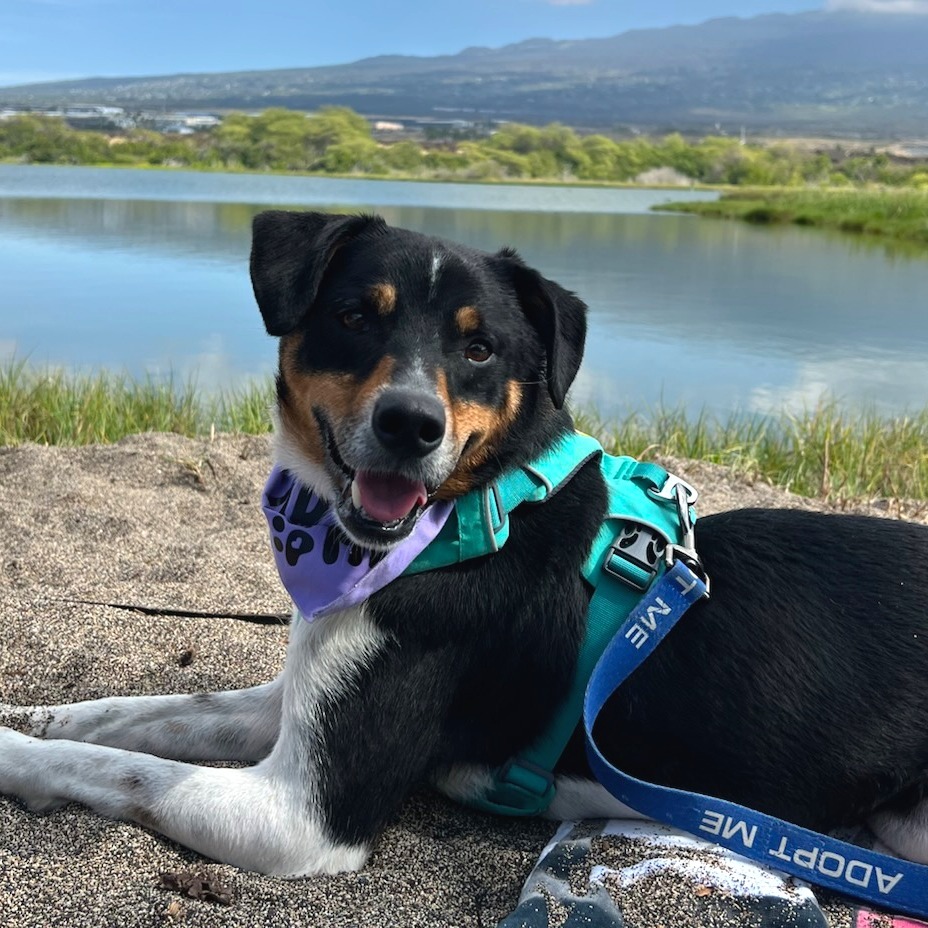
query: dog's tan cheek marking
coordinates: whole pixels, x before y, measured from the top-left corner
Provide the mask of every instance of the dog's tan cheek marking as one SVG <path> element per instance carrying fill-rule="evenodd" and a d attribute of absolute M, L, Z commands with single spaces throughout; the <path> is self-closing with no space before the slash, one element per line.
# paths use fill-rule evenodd
<path fill-rule="evenodd" d="M 395 358 L 385 355 L 369 376 L 361 382 L 350 374 L 327 373 L 312 373 L 298 370 L 296 359 L 301 339 L 297 336 L 281 346 L 281 374 L 286 384 L 287 390 L 284 401 L 278 406 L 282 424 L 311 461 L 323 465 L 325 458 L 325 445 L 313 412 L 314 407 L 320 408 L 335 428 L 344 420 L 356 416 L 376 390 L 389 383 L 395 368 Z"/>
<path fill-rule="evenodd" d="M 447 411 L 451 412 L 452 404 L 448 388 L 447 377 L 446 373 L 443 369 L 439 369 L 436 376 L 436 391 L 439 397 L 445 405 Z"/>
<path fill-rule="evenodd" d="M 280 361 L 280 373 L 286 385 L 286 393 L 278 408 L 282 425 L 307 457 L 315 463 L 323 465 L 325 457 L 324 442 L 313 413 L 313 406 L 319 407 L 332 419 L 338 419 L 348 414 L 351 408 L 351 398 L 356 388 L 355 379 L 347 374 L 321 373 L 308 373 L 299 369 L 296 358 L 303 336 L 288 336 L 281 340 Z"/>
<path fill-rule="evenodd" d="M 354 403 L 355 411 L 360 411 L 375 392 L 379 389 L 386 386 L 390 383 L 396 365 L 395 358 L 386 354 L 379 362 L 370 375 L 358 386 Z"/>
<path fill-rule="evenodd" d="M 479 330 L 481 322 L 480 314 L 477 309 L 472 306 L 463 306 L 456 311 L 455 316 L 455 323 L 459 333 L 463 336 L 469 335 Z"/>
<path fill-rule="evenodd" d="M 452 473 L 435 494 L 438 499 L 452 499 L 469 491 L 474 485 L 473 471 L 486 462 L 517 416 L 522 400 L 522 387 L 517 381 L 508 381 L 506 389 L 506 395 L 502 407 L 496 409 L 472 402 L 460 401 L 450 403 L 453 435 L 457 448 L 464 448 L 472 438 L 477 439 L 475 443 L 460 460 Z M 447 384 L 444 388 L 447 397 Z"/>
<path fill-rule="evenodd" d="M 396 305 L 397 293 L 395 286 L 389 283 L 384 282 L 376 284 L 369 288 L 367 296 L 379 315 L 383 316 L 392 313 L 395 309 Z"/>

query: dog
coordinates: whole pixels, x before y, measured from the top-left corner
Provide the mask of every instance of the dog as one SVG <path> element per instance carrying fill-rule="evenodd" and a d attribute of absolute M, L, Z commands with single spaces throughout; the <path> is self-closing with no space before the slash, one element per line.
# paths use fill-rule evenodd
<path fill-rule="evenodd" d="M 214 859 L 248 870 L 290 878 L 362 867 L 374 840 L 412 790 L 429 782 L 456 800 L 471 801 L 487 791 L 492 771 L 537 740 L 567 692 L 583 635 L 590 590 L 580 571 L 606 510 L 606 493 L 599 468 L 588 461 L 543 505 L 522 505 L 510 513 L 508 541 L 497 552 L 426 572 L 403 574 L 363 599 L 309 621 L 294 615 L 284 671 L 272 682 L 243 691 L 117 698 L 18 710 L 24 731 L 0 729 L 0 790 L 41 811 L 75 800 L 106 816 L 137 822 Z M 865 821 L 897 855 L 928 863 L 928 527 L 886 520 L 785 510 L 742 509 L 700 519 L 697 546 L 714 587 L 606 706 L 599 742 L 612 761 L 636 776 L 734 801 L 823 832 Z M 491 254 L 388 225 L 378 217 L 271 211 L 256 216 L 250 272 L 265 327 L 279 342 L 275 434 L 276 465 L 332 512 L 334 542 L 373 562 L 400 549 L 428 517 L 548 449 L 574 428 L 564 400 L 582 360 L 587 310 L 581 299 L 530 267 L 510 248 Z M 579 727 L 558 762 L 551 818 L 632 816 L 590 777 Z M 277 550 L 297 560 L 310 542 L 298 536 Z M 241 761 L 250 767 L 207 767 L 194 761 Z"/>

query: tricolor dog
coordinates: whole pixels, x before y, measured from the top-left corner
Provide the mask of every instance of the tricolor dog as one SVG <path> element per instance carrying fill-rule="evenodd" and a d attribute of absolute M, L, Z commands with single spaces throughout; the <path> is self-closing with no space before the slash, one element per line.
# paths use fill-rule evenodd
<path fill-rule="evenodd" d="M 596 456 L 586 458 L 551 492 L 508 510 L 487 489 L 550 452 L 574 428 L 563 401 L 581 362 L 586 326 L 582 300 L 526 265 L 512 249 L 491 254 L 388 225 L 378 217 L 269 212 L 256 217 L 251 267 L 255 294 L 267 331 L 279 339 L 275 466 L 264 499 L 274 553 L 298 604 L 284 670 L 273 682 L 240 692 L 120 698 L 21 710 L 22 732 L 0 729 L 0 790 L 39 811 L 76 800 L 104 815 L 137 822 L 216 860 L 287 878 L 360 868 L 378 834 L 412 790 L 427 782 L 461 801 L 481 801 L 499 769 L 543 734 L 571 686 L 591 594 L 583 567 L 606 514 L 607 492 Z M 732 800 L 822 832 L 865 821 L 896 854 L 928 863 L 928 528 L 894 521 L 790 511 L 739 510 L 704 518 L 696 526 L 697 547 L 713 585 L 711 599 L 699 602 L 610 701 L 598 726 L 609 759 L 636 776 Z M 590 776 L 579 728 L 556 765 L 551 817 L 628 815 Z M 472 518 L 505 524 L 497 549 L 422 571 L 414 563 L 455 525 L 462 551 Z M 243 768 L 197 766 L 197 761 L 248 761 Z M 739 827 L 719 817 L 711 827 Z"/>

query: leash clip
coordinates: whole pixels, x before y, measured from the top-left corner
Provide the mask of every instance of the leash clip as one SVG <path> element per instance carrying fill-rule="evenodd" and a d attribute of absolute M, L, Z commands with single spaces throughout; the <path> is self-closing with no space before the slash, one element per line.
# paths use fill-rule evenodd
<path fill-rule="evenodd" d="M 710 592 L 710 581 L 695 547 L 695 532 L 689 509 L 691 501 L 689 491 L 695 496 L 696 491 L 683 481 L 670 475 L 672 479 L 677 481 L 673 486 L 678 517 L 683 533 L 683 544 L 668 544 L 664 553 L 665 566 L 670 569 L 676 561 L 680 561 L 705 584 L 707 599 Z"/>
<path fill-rule="evenodd" d="M 681 488 L 685 491 L 687 505 L 694 505 L 698 499 L 699 494 L 696 488 L 676 475 L 668 473 L 666 478 L 660 490 L 653 488 L 648 489 L 648 493 L 653 497 L 669 501 L 678 500 Z"/>

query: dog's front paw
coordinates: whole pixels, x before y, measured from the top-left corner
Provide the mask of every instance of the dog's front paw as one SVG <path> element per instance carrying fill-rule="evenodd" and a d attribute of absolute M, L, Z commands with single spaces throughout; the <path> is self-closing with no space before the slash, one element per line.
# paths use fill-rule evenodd
<path fill-rule="evenodd" d="M 33 812 L 48 812 L 64 804 L 67 800 L 43 792 L 41 788 L 41 765 L 40 752 L 42 744 L 39 740 L 6 727 L 0 725 L 0 793 L 17 799 Z"/>
<path fill-rule="evenodd" d="M 44 737 L 47 729 L 54 719 L 54 713 L 49 709 L 32 706 L 22 706 L 0 703 L 0 731 L 5 727 L 9 727 L 17 731 L 38 737 Z"/>

